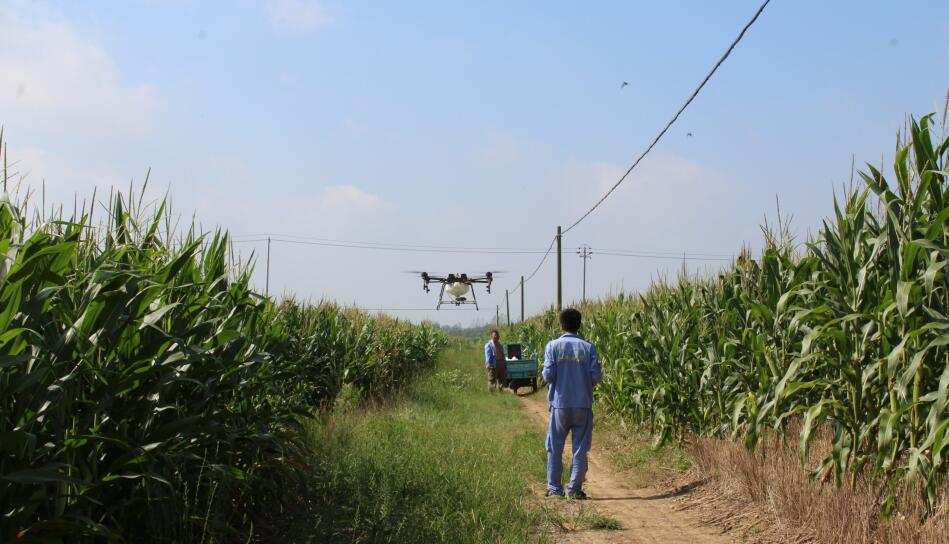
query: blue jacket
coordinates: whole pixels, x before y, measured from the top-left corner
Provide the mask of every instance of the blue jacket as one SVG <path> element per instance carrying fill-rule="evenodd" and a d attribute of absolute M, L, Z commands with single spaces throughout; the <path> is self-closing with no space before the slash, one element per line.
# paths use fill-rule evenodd
<path fill-rule="evenodd" d="M 493 345 L 493 341 L 489 340 L 485 345 L 485 364 L 486 368 L 496 368 L 496 357 L 494 353 Z"/>
<path fill-rule="evenodd" d="M 596 349 L 593 344 L 572 333 L 566 333 L 546 345 L 544 357 L 543 378 L 549 384 L 548 399 L 552 408 L 592 408 L 592 386 L 599 383 L 602 377 Z"/>

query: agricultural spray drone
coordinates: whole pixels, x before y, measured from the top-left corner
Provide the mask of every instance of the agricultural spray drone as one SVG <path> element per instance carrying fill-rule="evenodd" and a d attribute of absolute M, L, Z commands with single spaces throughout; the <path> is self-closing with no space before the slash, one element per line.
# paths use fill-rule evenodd
<path fill-rule="evenodd" d="M 457 274 L 453 273 L 446 276 L 431 275 L 426 272 L 420 272 L 423 283 L 423 289 L 426 293 L 430 291 L 429 283 L 433 282 L 442 283 L 436 310 L 440 309 L 442 304 L 452 304 L 456 306 L 471 304 L 478 308 L 475 292 L 472 288 L 473 284 L 481 283 L 486 284 L 486 290 L 489 294 L 493 277 L 493 272 L 487 272 L 483 275 L 471 276 L 464 273 Z M 471 296 L 470 300 L 465 296 L 470 292 Z M 450 297 L 446 299 L 446 293 Z"/>

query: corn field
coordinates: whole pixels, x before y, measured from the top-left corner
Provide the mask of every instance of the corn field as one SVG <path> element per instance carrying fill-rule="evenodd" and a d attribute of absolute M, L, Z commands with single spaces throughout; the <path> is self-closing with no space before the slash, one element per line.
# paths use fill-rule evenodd
<path fill-rule="evenodd" d="M 94 227 L 90 211 L 80 211 L 68 218 L 44 219 L 40 211 L 26 220 L 27 203 L 0 202 L 0 541 L 32 542 L 107 540 L 138 542 L 245 541 L 279 535 L 279 518 L 295 499 L 291 490 L 306 469 L 306 444 L 301 438 L 301 419 L 333 400 L 344 384 L 368 397 L 386 395 L 431 366 L 445 338 L 432 327 L 373 317 L 329 304 L 314 306 L 288 301 L 273 304 L 250 288 L 251 266 L 232 260 L 227 234 L 175 233 L 164 203 L 145 210 L 141 200 L 115 193 L 109 197 L 107 221 Z"/>
<path fill-rule="evenodd" d="M 892 512 L 896 486 L 912 483 L 921 487 L 930 508 L 936 503 L 938 483 L 946 476 L 949 418 L 949 280 L 946 267 L 949 260 L 949 139 L 938 136 L 932 115 L 911 122 L 898 142 L 891 181 L 872 165 L 859 175 L 862 183 L 834 202 L 834 214 L 811 240 L 796 248 L 785 223 L 765 228 L 766 246 L 759 260 L 744 252 L 729 268 L 710 278 L 680 276 L 677 282 L 657 284 L 643 295 L 618 297 L 585 305 L 583 334 L 598 346 L 605 379 L 596 396 L 609 408 L 650 426 L 661 441 L 689 433 L 713 437 L 740 436 L 753 448 L 766 432 L 786 432 L 791 421 L 803 423 L 798 440 L 803 463 L 818 429 L 832 429 L 832 448 L 819 465 L 807 467 L 817 477 L 834 477 L 840 486 L 855 474 L 871 472 L 889 483 L 890 492 L 880 501 L 884 514 Z M 543 354 L 543 344 L 557 332 L 556 313 L 552 310 L 514 327 L 512 334 Z"/>

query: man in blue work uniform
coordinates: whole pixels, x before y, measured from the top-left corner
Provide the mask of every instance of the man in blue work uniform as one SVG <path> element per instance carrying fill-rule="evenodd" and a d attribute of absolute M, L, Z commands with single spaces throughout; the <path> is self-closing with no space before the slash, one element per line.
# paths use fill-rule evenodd
<path fill-rule="evenodd" d="M 485 357 L 485 363 L 489 384 L 489 389 L 493 391 L 500 387 L 501 372 L 503 372 L 505 357 L 503 352 L 503 348 L 500 343 L 500 336 L 497 329 L 492 329 L 491 334 L 491 339 L 484 345 Z"/>
<path fill-rule="evenodd" d="M 548 399 L 550 403 L 550 423 L 546 445 L 548 455 L 547 468 L 548 488 L 546 496 L 565 496 L 561 481 L 563 466 L 562 455 L 568 431 L 572 436 L 573 459 L 566 493 L 569 498 L 585 499 L 586 495 L 581 489 L 587 469 L 587 455 L 592 443 L 593 416 L 592 411 L 593 388 L 601 381 L 601 372 L 596 349 L 593 344 L 577 336 L 581 323 L 581 313 L 575 309 L 565 309 L 560 314 L 559 319 L 563 335 L 547 344 L 544 355 L 543 378 L 548 384 Z"/>

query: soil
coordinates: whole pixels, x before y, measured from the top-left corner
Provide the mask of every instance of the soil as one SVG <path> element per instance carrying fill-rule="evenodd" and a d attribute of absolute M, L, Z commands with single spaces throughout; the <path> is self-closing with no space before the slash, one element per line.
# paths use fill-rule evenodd
<path fill-rule="evenodd" d="M 608 463 L 596 450 L 596 435 L 594 430 L 594 446 L 588 457 L 589 467 L 583 489 L 589 498 L 583 501 L 543 498 L 545 486 L 535 490 L 535 494 L 545 507 L 558 509 L 563 519 L 569 521 L 559 530 L 554 532 L 552 540 L 558 544 L 629 543 L 662 543 L 713 544 L 734 542 L 735 539 L 723 534 L 721 530 L 703 523 L 697 513 L 679 510 L 679 500 L 692 491 L 687 487 L 645 487 L 633 485 Z M 520 395 L 524 409 L 535 423 L 546 431 L 549 421 L 548 404 L 542 390 L 530 395 Z M 621 529 L 592 529 L 583 523 L 568 523 L 585 515 L 596 514 L 617 520 Z M 569 470 L 569 460 L 565 457 L 565 470 Z M 569 451 L 569 437 L 566 445 Z"/>

